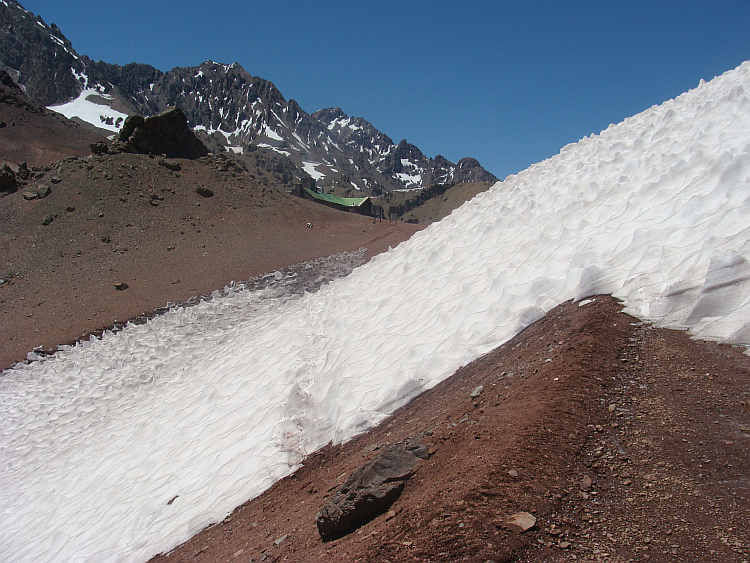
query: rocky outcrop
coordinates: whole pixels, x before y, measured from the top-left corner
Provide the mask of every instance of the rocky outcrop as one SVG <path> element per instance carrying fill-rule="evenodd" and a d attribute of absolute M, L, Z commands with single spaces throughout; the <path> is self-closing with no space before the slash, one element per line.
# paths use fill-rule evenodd
<path fill-rule="evenodd" d="M 454 179 L 457 182 L 473 183 L 474 182 L 497 182 L 498 178 L 484 169 L 476 159 L 467 157 L 460 160 L 457 164 Z"/>
<path fill-rule="evenodd" d="M 45 106 L 66 102 L 78 95 L 84 86 L 98 84 L 109 90 L 113 84 L 122 96 L 136 106 L 149 104 L 147 94 L 150 86 L 164 74 L 153 66 L 133 63 L 123 66 L 93 61 L 86 56 L 79 56 L 70 42 L 55 24 L 47 25 L 42 18 L 27 11 L 15 0 L 0 1 L 0 67 L 8 70 L 16 81 L 23 86 L 29 97 L 36 102 Z M 158 112 L 156 105 L 152 104 L 150 114 Z"/>
<path fill-rule="evenodd" d="M 349 480 L 333 496 L 319 512 L 316 518 L 317 527 L 322 540 L 328 541 L 345 535 L 383 513 L 398 499 L 407 481 L 416 471 L 421 460 L 428 458 L 428 447 L 420 443 L 409 443 L 390 446 L 355 472 Z"/>
<path fill-rule="evenodd" d="M 80 85 L 71 70 L 82 71 L 83 67 L 70 43 L 54 24 L 48 26 L 41 18 L 26 11 L 15 0 L 7 0 L 0 4 L 0 67 L 10 70 L 15 80 L 24 86 L 31 99 L 44 105 L 65 101 L 76 95 L 80 89 Z"/>
<path fill-rule="evenodd" d="M 18 187 L 15 173 L 13 171 L 7 164 L 3 164 L 0 168 L 0 194 L 14 193 Z"/>
<path fill-rule="evenodd" d="M 31 102 L 25 95 L 22 90 L 5 70 L 0 70 L 0 105 L 9 105 L 17 107 L 33 113 L 43 113 L 43 108 Z"/>
<path fill-rule="evenodd" d="M 172 108 L 157 115 L 145 118 L 138 115 L 134 115 L 127 118 L 121 130 L 118 140 L 113 148 L 114 151 L 159 155 L 165 155 L 171 158 L 184 158 L 193 159 L 208 155 L 209 151 L 190 129 L 184 113 L 178 108 Z"/>

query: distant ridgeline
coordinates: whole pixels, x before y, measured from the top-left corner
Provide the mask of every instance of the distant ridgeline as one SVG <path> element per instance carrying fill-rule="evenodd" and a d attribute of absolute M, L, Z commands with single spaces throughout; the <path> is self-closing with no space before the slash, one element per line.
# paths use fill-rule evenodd
<path fill-rule="evenodd" d="M 0 0 L 0 65 L 23 87 L 30 98 L 67 116 L 90 123 L 109 135 L 115 134 L 128 114 L 153 115 L 173 106 L 179 107 L 204 143 L 213 151 L 230 151 L 240 159 L 252 153 L 271 151 L 283 161 L 273 163 L 287 183 L 312 177 L 321 191 L 343 197 L 387 196 L 390 192 L 406 190 L 418 191 L 436 184 L 454 184 L 464 182 L 494 182 L 498 179 L 472 158 L 465 158 L 454 164 L 440 155 L 429 159 L 415 146 L 403 140 L 397 144 L 362 118 L 349 117 L 339 108 L 323 109 L 308 115 L 293 99 L 287 101 L 271 81 L 250 75 L 238 64 L 227 65 L 208 61 L 194 68 L 176 68 L 166 73 L 147 65 L 135 63 L 123 66 L 92 60 L 75 52 L 70 42 L 54 24 L 49 25 L 13 0 Z"/>

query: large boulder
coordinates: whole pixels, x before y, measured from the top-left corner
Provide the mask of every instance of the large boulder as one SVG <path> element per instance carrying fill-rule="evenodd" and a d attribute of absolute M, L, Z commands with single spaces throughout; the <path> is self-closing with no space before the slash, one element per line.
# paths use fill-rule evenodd
<path fill-rule="evenodd" d="M 325 541 L 335 539 L 348 533 L 386 511 L 399 497 L 407 481 L 416 471 L 421 459 L 427 459 L 429 449 L 421 443 L 407 443 L 390 446 L 355 472 L 345 484 L 333 496 L 319 512 L 316 518 L 316 522 L 320 536 Z"/>
<path fill-rule="evenodd" d="M 174 107 L 156 115 L 147 118 L 137 115 L 129 116 L 123 124 L 115 150 L 125 152 L 159 155 L 165 155 L 171 158 L 184 158 L 193 159 L 205 156 L 209 153 L 207 148 L 195 135 L 189 127 L 185 114 L 178 108 Z"/>
<path fill-rule="evenodd" d="M 12 169 L 6 164 L 3 164 L 0 168 L 0 193 L 6 194 L 7 193 L 14 193 L 17 189 L 17 183 L 16 176 Z"/>

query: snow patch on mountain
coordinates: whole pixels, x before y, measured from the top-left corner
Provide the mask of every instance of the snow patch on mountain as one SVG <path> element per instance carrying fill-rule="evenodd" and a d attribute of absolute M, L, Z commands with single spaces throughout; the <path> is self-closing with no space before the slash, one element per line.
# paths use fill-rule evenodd
<path fill-rule="evenodd" d="M 317 181 L 318 180 L 325 177 L 325 173 L 317 171 L 316 167 L 322 165 L 322 163 L 317 163 L 313 162 L 303 161 L 302 163 L 304 171 Z"/>
<path fill-rule="evenodd" d="M 76 99 L 64 104 L 49 106 L 49 109 L 61 114 L 70 119 L 78 118 L 97 127 L 117 134 L 128 115 L 113 109 L 109 105 L 113 99 L 110 95 L 104 93 L 98 88 L 84 88 Z"/>

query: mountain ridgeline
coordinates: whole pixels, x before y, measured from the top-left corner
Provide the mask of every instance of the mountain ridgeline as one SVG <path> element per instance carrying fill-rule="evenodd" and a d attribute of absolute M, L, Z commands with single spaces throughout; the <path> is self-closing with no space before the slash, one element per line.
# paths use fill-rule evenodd
<path fill-rule="evenodd" d="M 318 187 L 328 192 L 346 196 L 385 195 L 399 191 L 420 191 L 433 185 L 497 181 L 496 177 L 487 171 L 474 158 L 464 158 L 455 164 L 439 155 L 431 159 L 405 140 L 397 144 L 362 118 L 349 117 L 339 108 L 327 108 L 308 114 L 293 99 L 287 100 L 270 81 L 250 75 L 237 63 L 229 65 L 208 61 L 196 67 L 173 69 L 165 73 L 148 65 L 134 63 L 123 66 L 96 61 L 75 52 L 70 42 L 54 24 L 49 25 L 13 0 L 0 0 L 0 68 L 8 72 L 32 100 L 47 106 L 58 106 L 79 98 L 88 99 L 90 103 L 106 104 L 123 113 L 151 116 L 172 106 L 180 107 L 187 117 L 189 124 L 213 151 L 226 151 L 258 159 L 258 151 L 273 151 L 281 160 L 275 165 L 296 179 L 315 178 Z"/>

